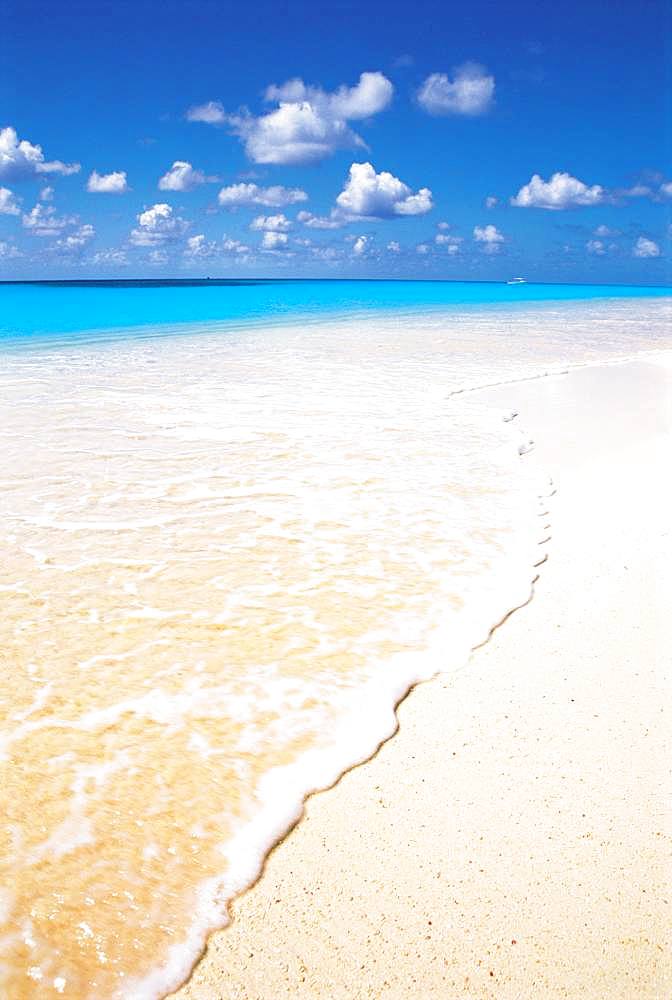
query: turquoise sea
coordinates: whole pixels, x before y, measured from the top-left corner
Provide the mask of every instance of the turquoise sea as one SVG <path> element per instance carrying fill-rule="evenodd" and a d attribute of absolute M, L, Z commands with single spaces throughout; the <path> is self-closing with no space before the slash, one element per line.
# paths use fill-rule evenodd
<path fill-rule="evenodd" d="M 433 311 L 458 307 L 470 310 L 508 305 L 519 306 L 544 302 L 672 296 L 672 287 L 652 287 L 611 285 L 513 284 L 489 282 L 358 280 L 201 280 L 139 280 L 14 282 L 0 283 L 0 340 L 5 341 L 43 340 L 64 334 L 118 336 L 120 331 L 142 335 L 152 326 L 152 335 L 172 330 L 178 326 L 216 323 L 234 326 L 274 322 L 291 322 L 302 316 L 309 319 L 364 313 L 410 311 Z"/>

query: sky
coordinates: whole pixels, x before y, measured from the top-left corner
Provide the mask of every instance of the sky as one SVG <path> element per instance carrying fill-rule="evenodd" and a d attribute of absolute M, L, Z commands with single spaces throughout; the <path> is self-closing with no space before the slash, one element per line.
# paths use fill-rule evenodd
<path fill-rule="evenodd" d="M 0 92 L 0 278 L 201 277 L 370 277 L 502 280 L 517 276 L 538 281 L 672 284 L 672 6 L 665 0 L 635 3 L 475 0 L 342 2 L 158 0 L 11 0 L 4 5 Z"/>

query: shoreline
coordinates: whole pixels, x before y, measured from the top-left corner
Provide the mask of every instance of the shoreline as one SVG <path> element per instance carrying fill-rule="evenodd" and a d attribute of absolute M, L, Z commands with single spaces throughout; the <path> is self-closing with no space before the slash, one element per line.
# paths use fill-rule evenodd
<path fill-rule="evenodd" d="M 634 577 L 652 598 L 651 577 L 669 567 L 670 537 L 663 538 L 665 552 L 652 552 L 654 524 L 665 530 L 665 441 L 669 442 L 672 369 L 646 359 L 570 369 L 567 375 L 478 389 L 492 406 L 514 408 L 538 444 L 533 459 L 552 475 L 560 492 L 553 502 L 553 542 L 534 598 L 479 647 L 464 670 L 418 686 L 399 708 L 399 731 L 369 762 L 346 773 L 334 789 L 310 797 L 302 821 L 269 855 L 260 881 L 232 905 L 233 924 L 212 936 L 206 954 L 176 998 L 374 997 L 431 996 L 515 997 L 526 996 L 663 997 L 655 978 L 670 975 L 670 959 L 660 959 L 662 912 L 658 900 L 636 935 L 631 923 L 642 916 L 642 900 L 626 895 L 617 873 L 644 850 L 662 878 L 662 834 L 653 847 L 643 832 L 631 853 L 610 849 L 608 864 L 595 855 L 595 843 L 615 823 L 622 836 L 626 826 L 612 759 L 605 755 L 596 785 L 590 742 L 573 719 L 576 698 L 563 700 L 567 684 L 586 691 L 585 724 L 610 684 L 605 655 L 613 662 L 641 628 L 632 615 Z M 630 673 L 606 716 L 616 749 L 637 756 L 645 767 L 663 734 L 649 724 L 651 751 L 624 715 L 631 706 Z M 646 811 L 656 814 L 662 832 L 662 763 L 634 788 L 640 799 L 650 784 Z M 608 627 L 597 634 L 591 614 L 577 622 L 568 611 L 582 595 L 596 601 Z M 662 605 L 637 640 L 662 662 L 664 642 L 656 649 L 656 634 L 666 626 Z M 599 891 L 619 897 L 620 946 L 615 943 Z M 653 700 L 661 681 L 652 679 L 638 706 L 657 723 Z M 609 541 L 613 551 L 589 554 L 607 523 L 618 530 Z M 570 841 L 584 864 L 584 882 L 576 882 Z M 637 523 L 637 506 L 653 495 L 644 526 Z M 585 892 L 591 916 L 602 920 L 597 929 L 575 899 Z M 534 665 L 548 662 L 548 692 Z M 625 391 L 632 406 L 625 421 L 619 401 Z M 568 821 L 558 829 L 548 805 Z M 581 815 L 570 807 L 571 798 L 585 803 Z M 625 549 L 630 570 L 616 566 Z M 559 762 L 550 757 L 545 741 L 558 750 Z M 547 766 L 535 775 L 535 753 Z M 543 723 L 536 731 L 530 721 L 536 715 Z M 591 640 L 599 647 L 587 658 Z"/>

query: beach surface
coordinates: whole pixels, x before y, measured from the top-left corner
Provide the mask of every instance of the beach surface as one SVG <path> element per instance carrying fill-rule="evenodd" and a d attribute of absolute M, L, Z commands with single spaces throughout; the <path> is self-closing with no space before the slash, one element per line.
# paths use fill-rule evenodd
<path fill-rule="evenodd" d="M 232 907 L 233 925 L 211 937 L 206 954 L 176 998 L 184 1000 L 311 998 L 574 998 L 664 1000 L 672 995 L 670 851 L 672 829 L 669 733 L 672 565 L 670 446 L 672 442 L 672 366 L 663 359 L 593 367 L 488 390 L 480 395 L 495 407 L 512 410 L 537 447 L 521 460 L 538 463 L 552 478 L 557 492 L 548 501 L 548 540 L 533 599 L 498 628 L 461 672 L 417 686 L 399 708 L 399 731 L 370 762 L 347 773 L 335 788 L 309 798 L 303 819 L 268 858 L 263 875 Z"/>

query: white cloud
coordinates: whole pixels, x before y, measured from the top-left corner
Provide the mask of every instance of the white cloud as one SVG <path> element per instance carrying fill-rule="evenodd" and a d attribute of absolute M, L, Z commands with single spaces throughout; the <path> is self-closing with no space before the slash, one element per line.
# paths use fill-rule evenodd
<path fill-rule="evenodd" d="M 336 210 L 348 219 L 373 218 L 387 218 L 425 214 L 433 208 L 432 193 L 428 188 L 422 188 L 415 193 L 403 182 L 385 170 L 378 174 L 370 163 L 352 163 L 344 189 L 336 198 Z"/>
<path fill-rule="evenodd" d="M 594 235 L 598 237 L 603 238 L 615 237 L 620 235 L 619 231 L 611 228 L 601 223 L 594 231 Z"/>
<path fill-rule="evenodd" d="M 668 182 L 663 182 L 660 187 L 660 192 L 664 197 L 668 197 L 672 198 L 672 181 Z"/>
<path fill-rule="evenodd" d="M 473 232 L 474 240 L 483 244 L 483 250 L 487 253 L 496 253 L 505 240 L 503 235 L 493 224 L 489 224 L 484 227 L 475 226 Z"/>
<path fill-rule="evenodd" d="M 427 243 L 423 243 L 416 246 L 416 252 L 421 255 L 425 255 L 429 254 L 431 247 Z"/>
<path fill-rule="evenodd" d="M 239 183 L 221 189 L 218 196 L 219 204 L 226 208 L 230 208 L 246 204 L 256 204 L 268 207 L 280 207 L 305 201 L 309 198 L 305 191 L 297 188 L 290 189 L 279 185 L 263 188 L 254 183 Z"/>
<path fill-rule="evenodd" d="M 61 217 L 57 216 L 54 206 L 46 206 L 42 203 L 38 203 L 28 213 L 23 215 L 22 223 L 24 227 L 34 235 L 41 237 L 55 236 L 68 226 L 77 224 L 78 220 L 76 216 L 69 216 Z"/>
<path fill-rule="evenodd" d="M 606 247 L 603 241 L 598 239 L 592 239 L 587 241 L 586 246 L 588 253 L 601 256 L 606 254 Z"/>
<path fill-rule="evenodd" d="M 433 115 L 446 115 L 450 114 L 477 115 L 485 113 L 491 106 L 495 90 L 495 79 L 481 66 L 474 63 L 467 63 L 455 69 L 452 82 L 446 74 L 438 73 L 431 74 L 424 82 L 417 95 L 418 101 L 425 111 Z"/>
<path fill-rule="evenodd" d="M 249 252 L 249 247 L 238 240 L 233 240 L 224 235 L 220 243 L 207 240 L 204 234 L 198 234 L 188 238 L 184 253 L 185 258 L 193 260 L 204 259 L 209 259 L 231 253 L 244 254 Z"/>
<path fill-rule="evenodd" d="M 398 241 L 390 241 L 387 245 L 386 249 L 390 252 L 397 254 L 401 252 L 401 247 Z"/>
<path fill-rule="evenodd" d="M 284 248 L 288 242 L 288 238 L 285 233 L 272 231 L 264 232 L 261 244 L 262 249 L 269 250 L 276 250 Z"/>
<path fill-rule="evenodd" d="M 382 111 L 391 101 L 393 90 L 391 82 L 380 72 L 365 72 L 360 75 L 359 83 L 350 88 L 343 86 L 332 92 L 327 92 L 318 87 L 306 85 L 301 79 L 293 79 L 279 86 L 271 85 L 266 92 L 266 100 L 279 103 L 277 108 L 257 117 L 246 112 L 238 115 L 225 116 L 228 123 L 243 142 L 249 159 L 256 163 L 279 164 L 303 164 L 317 161 L 330 155 L 341 148 L 365 147 L 363 139 L 349 127 L 348 122 L 368 118 Z"/>
<path fill-rule="evenodd" d="M 155 249 L 149 253 L 148 258 L 148 262 L 153 265 L 162 265 L 168 261 L 168 256 L 165 251 L 159 249 Z"/>
<path fill-rule="evenodd" d="M 250 224 L 250 229 L 254 231 L 281 232 L 288 232 L 292 227 L 292 223 L 282 212 L 276 215 L 266 216 L 257 216 Z"/>
<path fill-rule="evenodd" d="M 93 226 L 89 224 L 84 224 L 74 232 L 56 242 L 51 249 L 56 252 L 65 254 L 76 253 L 84 249 L 91 241 L 95 236 L 95 230 Z"/>
<path fill-rule="evenodd" d="M 100 174 L 94 169 L 89 178 L 87 184 L 87 191 L 91 193 L 101 193 L 118 194 L 125 193 L 129 190 L 127 182 L 127 175 L 125 171 L 114 171 L 108 174 Z"/>
<path fill-rule="evenodd" d="M 47 185 L 40 190 L 39 197 L 40 201 L 48 202 L 52 200 L 54 195 L 54 187 Z"/>
<path fill-rule="evenodd" d="M 109 267 L 127 266 L 129 262 L 126 252 L 122 250 L 114 248 L 99 250 L 91 258 L 92 263 L 97 266 Z"/>
<path fill-rule="evenodd" d="M 209 101 L 201 105 L 191 107 L 187 112 L 186 116 L 189 121 L 210 124 L 225 124 L 227 121 L 227 116 L 221 103 L 213 101 Z"/>
<path fill-rule="evenodd" d="M 485 207 L 488 209 L 492 209 L 498 205 L 498 198 L 495 196 L 488 196 L 485 200 Z"/>
<path fill-rule="evenodd" d="M 225 252 L 230 253 L 243 254 L 249 252 L 250 248 L 237 239 L 230 238 L 225 235 L 222 241 L 222 246 Z"/>
<path fill-rule="evenodd" d="M 527 208 L 531 207 L 552 210 L 557 210 L 599 204 L 605 200 L 606 193 L 603 187 L 599 185 L 589 186 L 565 172 L 555 172 L 549 181 L 545 181 L 537 174 L 533 175 L 529 183 L 523 186 L 516 195 L 510 199 L 512 206 Z"/>
<path fill-rule="evenodd" d="M 637 240 L 633 248 L 633 256 L 641 258 L 654 258 L 660 256 L 661 251 L 659 245 L 655 242 L 641 235 Z"/>
<path fill-rule="evenodd" d="M 19 215 L 21 210 L 19 204 L 20 199 L 9 189 L 5 187 L 0 187 L 0 214 L 13 215 Z"/>
<path fill-rule="evenodd" d="M 435 243 L 440 246 L 444 247 L 450 255 L 455 255 L 460 251 L 460 247 L 463 241 L 463 237 L 454 236 L 443 233 L 440 233 L 435 236 Z"/>
<path fill-rule="evenodd" d="M 355 239 L 352 246 L 352 253 L 357 256 L 363 256 L 367 251 L 370 238 L 365 235 L 361 235 Z"/>
<path fill-rule="evenodd" d="M 173 215 L 172 207 L 164 203 L 158 203 L 145 210 L 137 215 L 138 226 L 131 231 L 130 241 L 134 246 L 151 247 L 157 247 L 176 240 L 183 235 L 189 225 L 184 219 Z"/>
<path fill-rule="evenodd" d="M 347 220 L 338 217 L 334 215 L 326 217 L 322 216 L 317 216 L 305 210 L 299 212 L 297 216 L 297 220 L 304 225 L 309 228 L 327 230 L 340 228 L 345 225 Z"/>
<path fill-rule="evenodd" d="M 46 162 L 41 146 L 32 144 L 26 140 L 19 140 L 16 130 L 11 127 L 0 128 L 0 177 L 17 177 L 38 174 L 54 174 L 69 175 L 79 172 L 81 165 L 77 163 L 67 164 L 57 160 Z"/>
<path fill-rule="evenodd" d="M 6 241 L 0 241 L 0 259 L 16 259 L 24 255 L 13 245 Z"/>
<path fill-rule="evenodd" d="M 187 191 L 191 190 L 198 185 L 205 183 L 207 179 L 201 170 L 195 169 L 188 161 L 174 161 L 171 168 L 159 179 L 158 186 L 160 190 L 177 191 Z"/>

